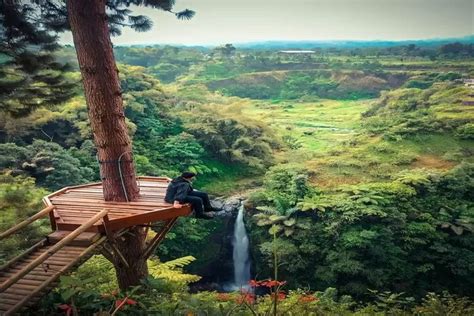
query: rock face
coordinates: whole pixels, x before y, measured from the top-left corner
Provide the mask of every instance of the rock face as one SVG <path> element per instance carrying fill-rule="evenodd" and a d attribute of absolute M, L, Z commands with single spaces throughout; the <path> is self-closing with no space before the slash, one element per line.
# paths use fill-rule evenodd
<path fill-rule="evenodd" d="M 222 211 L 214 213 L 215 217 L 230 217 L 233 215 L 235 216 L 237 213 L 241 204 L 245 198 L 242 196 L 230 196 L 232 197 L 224 198 L 216 198 L 212 200 L 211 201 L 211 205 L 215 208 L 220 210 Z"/>

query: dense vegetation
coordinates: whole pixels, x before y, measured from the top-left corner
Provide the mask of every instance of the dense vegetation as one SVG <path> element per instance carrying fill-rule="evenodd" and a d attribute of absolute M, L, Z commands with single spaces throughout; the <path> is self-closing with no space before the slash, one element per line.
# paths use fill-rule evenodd
<path fill-rule="evenodd" d="M 278 235 L 277 246 L 281 262 L 280 276 L 296 288 L 308 286 L 312 288 L 323 289 L 334 285 L 342 292 L 361 297 L 368 295 L 367 289 L 388 290 L 422 296 L 428 291 L 448 290 L 463 295 L 473 296 L 472 263 L 474 259 L 473 236 L 474 227 L 472 220 L 474 215 L 471 203 L 473 168 L 473 164 L 465 164 L 443 173 L 416 170 L 395 175 L 391 181 L 345 186 L 330 193 L 312 190 L 306 183 L 307 176 L 302 171 L 277 168 L 267 174 L 264 190 L 254 193 L 252 201 L 260 211 L 253 216 L 254 220 L 250 229 L 254 245 L 259 247 L 254 248 L 258 275 L 269 275 L 269 267 L 264 263 L 272 260 L 272 242 L 265 238 L 264 231 L 270 228 L 270 232 Z"/>
<path fill-rule="evenodd" d="M 328 315 L 391 313 L 401 315 L 428 313 L 472 313 L 472 304 L 461 296 L 474 298 L 474 182 L 474 108 L 462 103 L 473 93 L 461 81 L 473 75 L 472 45 L 450 44 L 439 47 L 409 46 L 382 48 L 322 48 L 311 54 L 288 55 L 272 50 L 241 50 L 228 45 L 214 49 L 163 47 L 117 47 L 115 53 L 118 60 L 129 133 L 133 137 L 134 159 L 139 174 L 174 176 L 186 169 L 199 172 L 197 186 L 219 195 L 243 194 L 247 196 L 247 227 L 251 238 L 253 271 L 260 279 L 273 277 L 275 255 L 279 263 L 279 279 L 287 282 L 283 289 L 287 298 L 280 297 L 280 312 L 291 308 L 294 314 L 311 312 Z M 66 102 L 41 105 L 22 118 L 4 109 L 0 117 L 1 231 L 40 208 L 40 197 L 61 187 L 98 180 L 98 168 L 73 48 L 64 47 L 55 54 L 58 60 L 72 66 L 62 74 L 76 85 L 77 94 Z M 182 219 L 157 252 L 152 264 L 152 274 L 143 286 L 128 293 L 113 293 L 116 285 L 107 262 L 98 257 L 88 262 L 70 278 L 64 278 L 60 286 L 41 307 L 45 314 L 53 314 L 60 303 L 64 312 L 73 307 L 88 313 L 100 310 L 114 310 L 117 301 L 124 302 L 123 313 L 136 314 L 157 311 L 164 313 L 206 312 L 211 314 L 224 313 L 248 314 L 267 311 L 273 302 L 271 296 L 249 297 L 243 294 L 187 293 L 187 286 L 199 278 L 181 271 L 187 263 L 192 273 L 199 274 L 216 256 L 220 241 L 213 238 L 225 229 L 220 221 L 202 223 L 193 219 Z M 46 222 L 1 245 L 1 262 L 28 246 L 48 230 Z M 21 108 L 20 100 L 10 100 L 9 108 Z M 84 282 L 91 275 L 91 283 Z"/>

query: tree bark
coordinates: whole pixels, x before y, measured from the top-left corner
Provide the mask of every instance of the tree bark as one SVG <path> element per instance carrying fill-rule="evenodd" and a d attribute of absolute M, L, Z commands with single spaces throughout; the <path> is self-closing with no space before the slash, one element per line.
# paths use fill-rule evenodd
<path fill-rule="evenodd" d="M 145 250 L 146 230 L 142 227 L 135 226 L 121 238 L 117 242 L 117 247 L 126 260 L 129 266 L 125 266 L 115 254 L 114 258 L 114 265 L 119 286 L 123 290 L 136 285 L 140 285 L 142 280 L 148 276 L 148 271 L 147 260 L 141 257 Z"/>
<path fill-rule="evenodd" d="M 83 81 L 84 89 L 92 131 L 97 149 L 103 186 L 103 193 L 105 201 L 133 201 L 139 196 L 139 190 L 135 176 L 134 166 L 132 160 L 132 148 L 126 125 L 119 79 L 112 48 L 105 9 L 105 0 L 67 0 L 68 15 Z M 119 257 L 115 254 L 113 260 L 120 289 L 124 290 L 131 286 L 139 285 L 141 280 L 149 274 L 146 259 L 141 258 L 145 245 L 145 230 L 140 227 L 132 227 L 129 232 L 125 234 L 117 240 L 117 247 L 128 263 L 129 267 L 123 264 Z M 119 170 L 119 158 L 122 162 Z"/>
<path fill-rule="evenodd" d="M 106 201 L 133 201 L 139 196 L 139 189 L 136 182 L 134 166 L 132 160 L 132 148 L 126 125 L 118 71 L 114 58 L 105 9 L 105 0 L 67 0 L 68 15 L 83 81 L 85 96 L 88 107 L 88 112 L 94 139 L 98 152 L 104 197 Z M 121 158 L 121 163 L 119 166 L 119 158 Z"/>

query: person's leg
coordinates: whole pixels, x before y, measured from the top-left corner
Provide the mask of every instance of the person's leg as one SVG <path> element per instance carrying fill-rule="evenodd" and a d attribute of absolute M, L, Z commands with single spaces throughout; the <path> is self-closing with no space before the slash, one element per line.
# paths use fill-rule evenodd
<path fill-rule="evenodd" d="M 213 210 L 212 206 L 211 206 L 209 197 L 207 193 L 201 191 L 193 190 L 192 192 L 188 193 L 188 196 L 195 196 L 201 198 L 202 201 L 204 206 L 204 209 L 209 211 Z"/>
<path fill-rule="evenodd" d="M 203 207 L 203 202 L 201 198 L 196 196 L 192 196 L 188 195 L 184 200 L 183 202 L 187 203 L 191 203 L 193 209 L 196 215 L 196 217 L 198 217 L 204 214 Z"/>

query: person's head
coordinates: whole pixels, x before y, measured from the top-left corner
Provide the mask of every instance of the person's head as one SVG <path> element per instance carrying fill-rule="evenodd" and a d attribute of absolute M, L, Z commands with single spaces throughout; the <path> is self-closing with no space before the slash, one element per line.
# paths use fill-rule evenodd
<path fill-rule="evenodd" d="M 197 174 L 192 172 L 186 171 L 181 174 L 181 177 L 189 181 L 192 181 L 193 179 L 196 175 Z"/>

